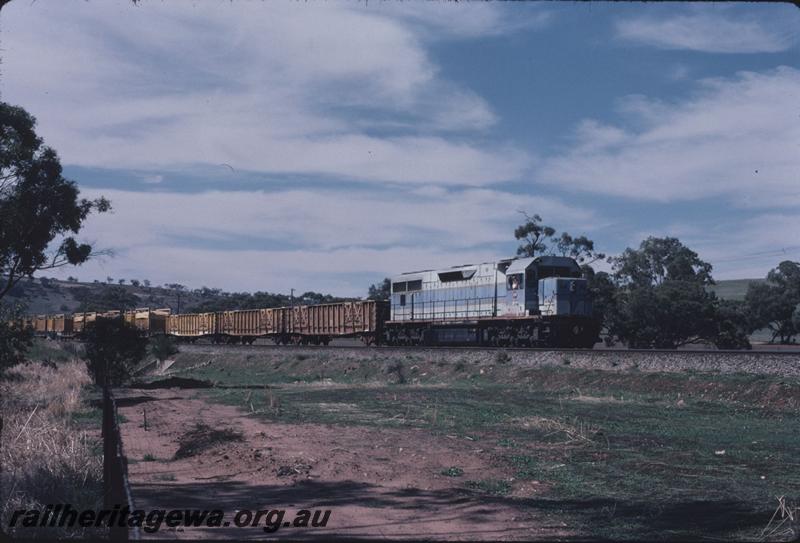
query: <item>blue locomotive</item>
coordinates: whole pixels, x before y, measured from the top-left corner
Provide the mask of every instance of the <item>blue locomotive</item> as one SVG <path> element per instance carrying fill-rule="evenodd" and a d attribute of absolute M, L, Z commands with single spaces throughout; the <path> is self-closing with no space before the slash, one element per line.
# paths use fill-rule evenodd
<path fill-rule="evenodd" d="M 436 270 L 427 270 L 404 273 L 391 279 L 391 316 L 385 327 L 386 342 L 391 345 L 411 345 L 440 344 L 592 348 L 598 338 L 600 323 L 592 315 L 592 303 L 586 279 L 581 278 L 581 269 L 573 258 L 554 256 L 542 256 L 533 258 L 515 258 Z"/>

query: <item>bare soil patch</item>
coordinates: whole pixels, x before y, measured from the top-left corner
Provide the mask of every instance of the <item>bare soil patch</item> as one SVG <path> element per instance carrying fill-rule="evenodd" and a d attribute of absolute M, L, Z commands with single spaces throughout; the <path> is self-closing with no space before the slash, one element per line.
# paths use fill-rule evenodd
<path fill-rule="evenodd" d="M 549 488 L 543 483 L 529 480 L 506 495 L 505 472 L 494 454 L 470 440 L 455 436 L 435 435 L 421 429 L 263 422 L 231 406 L 212 404 L 189 390 L 156 389 L 145 391 L 152 401 L 121 407 L 123 440 L 130 462 L 129 473 L 137 508 L 176 508 L 223 509 L 230 520 L 238 509 L 287 509 L 287 517 L 301 509 L 331 509 L 327 528 L 283 528 L 275 534 L 284 538 L 412 538 L 460 540 L 491 539 L 511 540 L 565 538 L 576 534 L 557 513 L 529 507 L 529 501 Z M 142 536 L 165 538 L 264 538 L 263 528 L 190 528 L 171 530 L 164 527 L 159 532 Z M 207 430 L 234 430 L 235 439 L 209 439 Z M 188 455 L 177 453 L 199 439 L 203 445 Z M 469 489 L 466 480 L 481 481 Z M 146 410 L 148 430 L 143 425 Z"/>

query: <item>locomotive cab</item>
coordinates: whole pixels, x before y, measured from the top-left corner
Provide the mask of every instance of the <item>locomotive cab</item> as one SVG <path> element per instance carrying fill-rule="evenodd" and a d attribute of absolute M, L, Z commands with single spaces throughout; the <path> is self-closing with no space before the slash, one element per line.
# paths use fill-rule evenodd
<path fill-rule="evenodd" d="M 592 316 L 592 306 L 586 279 L 554 277 L 549 277 L 539 281 L 538 289 L 539 313 L 546 316 L 560 315 L 581 316 Z"/>
<path fill-rule="evenodd" d="M 591 315 L 591 307 L 586 280 L 581 278 L 581 270 L 574 260 L 568 257 L 543 256 L 534 258 L 524 258 L 502 261 L 498 265 L 498 270 L 505 274 L 505 293 L 501 315 L 510 316 L 557 315 Z"/>

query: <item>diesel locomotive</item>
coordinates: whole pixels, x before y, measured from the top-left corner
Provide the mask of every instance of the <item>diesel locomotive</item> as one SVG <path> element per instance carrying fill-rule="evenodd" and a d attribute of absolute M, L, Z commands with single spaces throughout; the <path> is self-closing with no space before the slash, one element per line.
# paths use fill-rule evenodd
<path fill-rule="evenodd" d="M 386 343 L 396 345 L 445 344 L 591 348 L 598 339 L 600 324 L 592 315 L 592 303 L 586 279 L 581 278 L 581 269 L 575 260 L 567 257 L 542 256 L 534 258 L 516 258 L 436 270 L 426 270 L 401 274 L 391 279 L 391 319 L 385 326 Z"/>

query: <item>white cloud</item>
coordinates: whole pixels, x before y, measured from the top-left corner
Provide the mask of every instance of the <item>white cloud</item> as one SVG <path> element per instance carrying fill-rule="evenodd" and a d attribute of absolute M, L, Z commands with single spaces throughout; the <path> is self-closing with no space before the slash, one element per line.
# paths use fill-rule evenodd
<path fill-rule="evenodd" d="M 237 169 L 276 173 L 303 173 L 366 181 L 481 185 L 520 178 L 531 163 L 527 152 L 484 134 L 498 119 L 484 98 L 443 78 L 428 55 L 416 21 L 422 16 L 346 3 L 145 3 L 137 6 L 88 3 L 43 2 L 10 4 L 4 10 L 4 99 L 27 107 L 39 120 L 39 132 L 61 154 L 64 164 L 145 170 L 179 168 L 191 164 L 230 164 Z M 493 6 L 468 7 L 453 6 L 448 11 L 456 24 L 455 36 L 473 36 L 496 31 L 493 22 L 504 20 Z M 436 8 L 427 10 L 434 25 L 446 14 Z M 394 128 L 380 136 L 369 128 Z"/>
<path fill-rule="evenodd" d="M 164 176 L 159 174 L 145 174 L 141 176 L 141 178 L 143 183 L 150 184 L 159 184 L 164 181 Z"/>
<path fill-rule="evenodd" d="M 651 17 L 641 17 L 618 21 L 616 28 L 618 37 L 664 49 L 681 49 L 714 53 L 773 53 L 787 50 L 793 43 L 792 31 L 765 25 L 755 20 L 739 20 L 718 12 L 714 13 L 705 12 L 688 15 L 657 18 Z"/>
<path fill-rule="evenodd" d="M 670 104 L 634 97 L 622 101 L 621 107 L 631 128 L 607 125 L 594 121 L 584 121 L 578 128 L 573 146 L 561 154 L 544 161 L 536 176 L 539 181 L 575 189 L 645 200 L 666 201 L 689 200 L 715 196 L 728 198 L 740 205 L 776 206 L 800 205 L 800 127 L 796 97 L 800 94 L 800 71 L 786 66 L 764 73 L 742 72 L 729 79 L 709 79 L 701 81 L 699 92 L 683 102 Z"/>
<path fill-rule="evenodd" d="M 462 2 L 457 4 L 453 2 L 382 2 L 368 5 L 378 5 L 381 12 L 388 12 L 393 16 L 408 20 L 421 27 L 425 39 L 436 39 L 470 38 L 501 35 L 523 30 L 534 30 L 544 28 L 553 20 L 554 14 L 536 4 L 516 5 L 511 9 L 485 2 Z"/>
<path fill-rule="evenodd" d="M 349 246 L 393 245 L 464 248 L 482 244 L 512 241 L 513 226 L 520 220 L 516 209 L 546 209 L 548 214 L 557 217 L 564 228 L 589 228 L 594 221 L 593 213 L 585 209 L 569 206 L 556 199 L 480 189 L 451 192 L 440 190 L 393 191 L 389 196 L 379 191 L 290 190 L 270 192 L 260 191 L 185 193 L 124 191 L 111 189 L 83 189 L 82 196 L 94 198 L 104 195 L 112 201 L 114 213 L 91 217 L 84 235 L 115 247 L 171 243 L 177 238 L 199 242 L 214 241 L 223 245 L 256 239 L 265 244 L 290 242 L 295 246 L 328 250 Z M 142 222 L 142 210 L 147 210 L 148 220 Z M 214 219 L 209 221 L 209 210 L 213 210 Z M 136 230 L 137 236 L 131 237 L 130 232 Z"/>
<path fill-rule="evenodd" d="M 308 190 L 184 193 L 122 191 L 111 189 L 84 189 L 81 196 L 93 198 L 103 194 L 112 201 L 114 212 L 90 217 L 80 237 L 117 252 L 119 257 L 85 264 L 79 271 L 81 277 L 146 277 L 160 283 L 178 278 L 192 286 L 208 285 L 231 289 L 274 290 L 289 288 L 327 289 L 340 294 L 361 294 L 358 284 L 342 279 L 340 275 L 386 275 L 418 268 L 445 266 L 506 256 L 514 251 L 513 228 L 521 221 L 516 209 L 543 210 L 557 218 L 564 229 L 589 233 L 598 221 L 592 212 L 553 199 L 482 189 L 450 191 L 440 188 L 423 188 L 393 192 L 390 198 L 380 191 L 343 192 L 323 189 Z"/>
<path fill-rule="evenodd" d="M 689 77 L 690 72 L 690 68 L 686 65 L 682 63 L 678 63 L 671 68 L 667 71 L 667 77 L 674 81 L 683 80 Z"/>
<path fill-rule="evenodd" d="M 119 258 L 92 261 L 68 272 L 85 279 L 106 277 L 148 279 L 155 284 L 162 284 L 180 278 L 180 282 L 192 288 L 204 286 L 240 291 L 263 291 L 288 293 L 291 288 L 301 292 L 310 290 L 344 296 L 365 296 L 369 282 L 378 280 L 384 276 L 410 270 L 486 261 L 497 256 L 485 251 L 466 250 L 446 252 L 421 248 L 412 252 L 404 248 L 373 249 L 360 247 L 339 249 L 332 251 L 306 250 L 266 250 L 248 249 L 226 250 L 197 249 L 182 247 L 154 246 L 150 247 L 135 247 L 120 253 Z"/>

